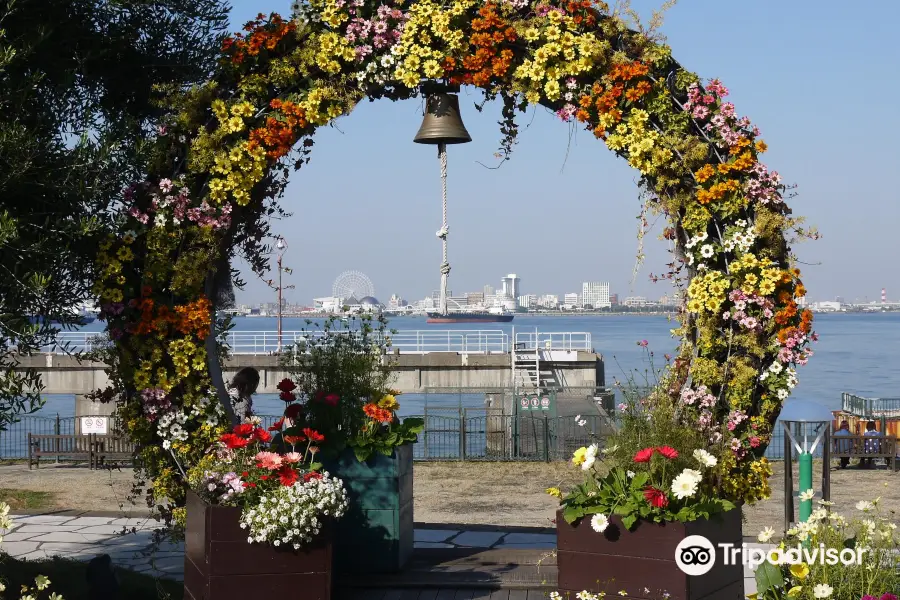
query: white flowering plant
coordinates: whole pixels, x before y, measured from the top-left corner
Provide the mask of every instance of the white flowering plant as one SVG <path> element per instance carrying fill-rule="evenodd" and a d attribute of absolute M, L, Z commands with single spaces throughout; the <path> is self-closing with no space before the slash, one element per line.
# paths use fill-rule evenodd
<path fill-rule="evenodd" d="M 900 589 L 900 540 L 895 522 L 881 511 L 879 498 L 872 501 L 862 500 L 855 505 L 860 514 L 849 519 L 830 510 L 832 503 L 821 501 L 808 520 L 792 527 L 778 544 L 779 551 L 804 548 L 800 561 L 764 561 L 756 570 L 757 592 L 750 596 L 751 600 L 823 600 L 898 600 L 896 595 Z M 758 539 L 766 543 L 774 541 L 774 530 L 767 528 L 759 534 Z M 845 561 L 840 553 L 849 551 L 854 557 Z"/>

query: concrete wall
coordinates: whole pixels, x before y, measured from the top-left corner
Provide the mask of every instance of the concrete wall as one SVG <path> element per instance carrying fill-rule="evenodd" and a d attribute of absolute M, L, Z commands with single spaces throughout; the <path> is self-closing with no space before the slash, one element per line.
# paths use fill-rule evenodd
<path fill-rule="evenodd" d="M 461 354 L 449 353 L 397 354 L 385 356 L 384 360 L 393 362 L 395 377 L 392 387 L 406 393 L 422 392 L 427 388 L 503 388 L 512 386 L 510 354 Z M 108 386 L 104 364 L 90 361 L 78 362 L 74 357 L 62 355 L 38 355 L 21 358 L 22 368 L 34 368 L 40 374 L 47 394 L 83 394 Z M 554 369 L 559 381 L 567 387 L 602 387 L 604 383 L 603 361 L 599 354 L 587 352 L 574 351 L 561 354 L 555 352 L 550 361 L 542 362 L 542 369 Z M 229 380 L 240 368 L 251 366 L 259 370 L 261 377 L 260 393 L 277 393 L 275 385 L 288 375 L 275 356 L 239 355 L 228 360 L 224 368 L 225 379 Z"/>

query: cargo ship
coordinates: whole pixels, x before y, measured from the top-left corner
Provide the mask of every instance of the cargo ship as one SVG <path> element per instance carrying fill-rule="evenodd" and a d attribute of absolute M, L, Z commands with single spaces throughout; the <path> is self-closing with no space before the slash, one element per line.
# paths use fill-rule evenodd
<path fill-rule="evenodd" d="M 427 323 L 438 324 L 467 323 L 505 323 L 510 322 L 514 319 L 514 314 L 503 311 L 498 312 L 486 311 L 474 311 L 470 312 L 450 312 L 443 314 L 436 312 L 427 312 Z"/>

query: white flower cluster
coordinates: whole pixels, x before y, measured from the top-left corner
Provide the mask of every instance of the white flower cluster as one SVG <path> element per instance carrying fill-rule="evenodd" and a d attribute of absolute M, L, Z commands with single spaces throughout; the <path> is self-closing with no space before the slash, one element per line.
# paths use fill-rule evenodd
<path fill-rule="evenodd" d="M 322 517 L 337 519 L 344 515 L 349 504 L 341 480 L 337 478 L 331 478 L 326 471 L 321 479 L 301 480 L 290 486 L 283 486 L 276 489 L 272 495 L 262 497 L 258 506 L 254 508 L 245 508 L 241 516 L 240 528 L 249 529 L 248 543 L 270 543 L 274 546 L 290 545 L 296 550 L 320 533 L 323 524 Z"/>
<path fill-rule="evenodd" d="M 796 371 L 793 367 L 789 367 L 785 368 L 780 362 L 776 361 L 761 373 L 759 379 L 762 382 L 773 376 L 777 376 L 784 372 L 784 384 L 787 386 L 776 390 L 777 396 L 780 400 L 785 400 L 790 394 L 790 390 L 794 389 L 798 383 L 798 379 Z"/>
<path fill-rule="evenodd" d="M 203 417 L 203 424 L 212 427 L 220 423 L 225 414 L 224 409 L 218 401 L 214 390 L 210 389 L 206 395 L 202 396 L 192 405 L 181 410 L 175 408 L 161 415 L 157 422 L 157 433 L 163 441 L 163 448 L 167 450 L 171 448 L 172 442 L 177 441 L 185 441 L 189 438 L 185 425 L 190 421 L 196 421 Z"/>
<path fill-rule="evenodd" d="M 693 497 L 696 493 L 699 485 L 704 477 L 701 471 L 693 469 L 684 469 L 680 474 L 676 476 L 672 482 L 672 493 L 677 499 L 681 499 Z M 693 452 L 693 456 L 701 466 L 703 468 L 711 468 L 717 465 L 718 459 L 704 449 L 697 449 Z"/>
<path fill-rule="evenodd" d="M 9 516 L 10 506 L 4 502 L 0 502 L 0 543 L 3 539 L 3 530 L 8 531 L 12 529 L 13 524 L 11 519 Z"/>
<path fill-rule="evenodd" d="M 188 438 L 188 433 L 184 427 L 187 422 L 188 418 L 183 412 L 176 410 L 167 413 L 160 417 L 157 423 L 157 433 L 163 441 L 163 448 L 167 450 L 170 449 L 173 441 L 186 441 Z"/>
<path fill-rule="evenodd" d="M 744 253 L 749 252 L 752 246 L 756 240 L 756 236 L 753 225 L 749 225 L 746 220 L 741 219 L 735 222 L 735 225 L 740 228 L 731 235 L 727 237 L 724 243 L 726 251 L 732 252 L 737 249 Z"/>

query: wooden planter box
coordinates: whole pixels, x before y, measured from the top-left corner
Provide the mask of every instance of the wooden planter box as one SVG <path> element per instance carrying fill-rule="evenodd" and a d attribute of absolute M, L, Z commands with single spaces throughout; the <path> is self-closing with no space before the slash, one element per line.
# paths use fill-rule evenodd
<path fill-rule="evenodd" d="M 669 600 L 744 600 L 743 565 L 723 565 L 723 552 L 717 544 L 730 542 L 738 547 L 742 544 L 741 509 L 734 509 L 723 514 L 721 520 L 704 520 L 687 523 L 659 524 L 640 522 L 633 531 L 628 531 L 614 515 L 606 531 L 601 534 L 591 528 L 588 517 L 573 525 L 566 523 L 560 511 L 557 516 L 558 553 L 557 557 L 559 593 L 571 592 L 571 596 L 584 590 L 594 593 L 605 591 L 610 596 L 616 596 L 621 589 L 627 591 L 627 598 L 634 600 L 659 599 L 664 591 L 670 593 Z M 716 546 L 716 562 L 712 570 L 701 576 L 691 577 L 682 572 L 675 562 L 675 548 L 685 538 L 692 535 L 703 535 Z"/>
<path fill-rule="evenodd" d="M 247 543 L 248 532 L 239 527 L 240 508 L 211 506 L 192 492 L 187 496 L 187 514 L 185 552 L 184 596 L 186 600 L 244 600 L 257 597 L 276 598 L 284 595 L 286 590 L 290 591 L 291 597 L 306 600 L 330 600 L 332 580 L 332 547 L 329 533 L 325 531 L 320 541 L 296 551 L 291 548 L 276 548 L 268 544 Z"/>
<path fill-rule="evenodd" d="M 377 453 L 361 464 L 350 450 L 346 451 L 335 461 L 326 462 L 325 469 L 332 475 L 341 479 L 347 492 L 349 503 L 348 512 L 337 522 L 334 541 L 336 571 L 351 574 L 387 573 L 401 571 L 411 556 L 414 544 L 413 495 L 413 445 L 408 443 L 395 449 L 392 458 Z"/>

